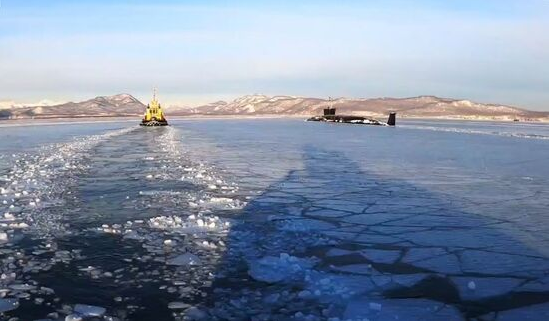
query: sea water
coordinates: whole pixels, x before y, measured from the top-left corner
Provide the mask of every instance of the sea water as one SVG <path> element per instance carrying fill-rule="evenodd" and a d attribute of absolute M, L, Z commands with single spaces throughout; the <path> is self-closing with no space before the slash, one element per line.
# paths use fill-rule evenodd
<path fill-rule="evenodd" d="M 308 122 L 296 119 L 173 120 L 170 127 L 143 128 L 127 122 L 0 127 L 0 304 L 1 318 L 69 320 L 87 319 L 124 320 L 244 319 L 265 320 L 458 319 L 497 316 L 502 319 L 545 319 L 549 314 L 549 243 L 548 234 L 549 210 L 549 126 L 537 124 L 451 121 L 399 121 L 397 128 Z"/>

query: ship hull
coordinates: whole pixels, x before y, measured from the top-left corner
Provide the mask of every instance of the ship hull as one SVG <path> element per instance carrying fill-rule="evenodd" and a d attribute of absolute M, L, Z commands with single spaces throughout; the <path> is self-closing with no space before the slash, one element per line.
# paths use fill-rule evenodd
<path fill-rule="evenodd" d="M 168 126 L 168 122 L 164 120 L 164 121 L 153 120 L 147 121 L 143 120 L 140 124 L 140 126 L 156 127 L 157 126 Z"/>

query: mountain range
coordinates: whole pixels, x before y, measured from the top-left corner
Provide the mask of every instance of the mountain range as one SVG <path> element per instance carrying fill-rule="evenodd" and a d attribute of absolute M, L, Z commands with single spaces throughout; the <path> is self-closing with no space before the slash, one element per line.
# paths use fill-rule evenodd
<path fill-rule="evenodd" d="M 227 115 L 246 116 L 276 115 L 285 116 L 305 116 L 321 114 L 323 109 L 329 106 L 337 108 L 338 113 L 345 114 L 378 117 L 385 117 L 389 112 L 394 111 L 401 117 L 420 118 L 441 118 L 464 119 L 493 120 L 506 120 L 549 121 L 549 112 L 538 112 L 505 105 L 476 103 L 468 100 L 441 98 L 434 96 L 423 96 L 407 98 L 374 98 L 368 99 L 338 98 L 332 100 L 289 96 L 246 95 L 229 102 L 219 101 L 193 108 L 179 107 L 164 108 L 167 116 L 191 116 L 208 115 L 223 116 Z M 112 96 L 101 96 L 81 102 L 71 102 L 48 106 L 28 106 L 7 108 L 0 110 L 0 118 L 9 119 L 34 118 L 63 118 L 137 116 L 143 113 L 146 106 L 130 94 L 121 94 Z"/>
<path fill-rule="evenodd" d="M 81 102 L 70 102 L 54 105 L 32 106 L 16 106 L 9 108 L 0 109 L 0 119 L 5 118 L 14 119 L 37 118 L 67 118 L 90 117 L 107 117 L 134 116 L 142 114 L 145 110 L 146 106 L 130 94 L 119 94 L 111 96 L 101 96 Z"/>

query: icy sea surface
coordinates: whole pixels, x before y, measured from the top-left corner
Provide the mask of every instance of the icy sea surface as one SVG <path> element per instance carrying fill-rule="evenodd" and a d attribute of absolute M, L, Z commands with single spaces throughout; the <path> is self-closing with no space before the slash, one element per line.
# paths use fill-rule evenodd
<path fill-rule="evenodd" d="M 5 127 L 0 128 L 0 320 L 480 320 L 549 320 L 549 126 L 515 123 L 401 121 L 396 128 L 277 120 L 174 120 L 171 127 L 141 128 L 129 122 Z"/>

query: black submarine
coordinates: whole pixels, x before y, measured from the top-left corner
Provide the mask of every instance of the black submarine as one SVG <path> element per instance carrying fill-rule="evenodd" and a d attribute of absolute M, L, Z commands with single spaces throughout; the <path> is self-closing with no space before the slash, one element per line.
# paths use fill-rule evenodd
<path fill-rule="evenodd" d="M 385 123 L 381 121 L 371 118 L 361 116 L 347 115 L 336 115 L 336 108 L 331 107 L 323 109 L 323 115 L 319 116 L 314 116 L 306 120 L 308 121 L 329 122 L 341 123 L 356 124 L 366 125 L 387 126 L 396 126 L 396 112 L 391 112 L 389 115 L 388 121 Z"/>

